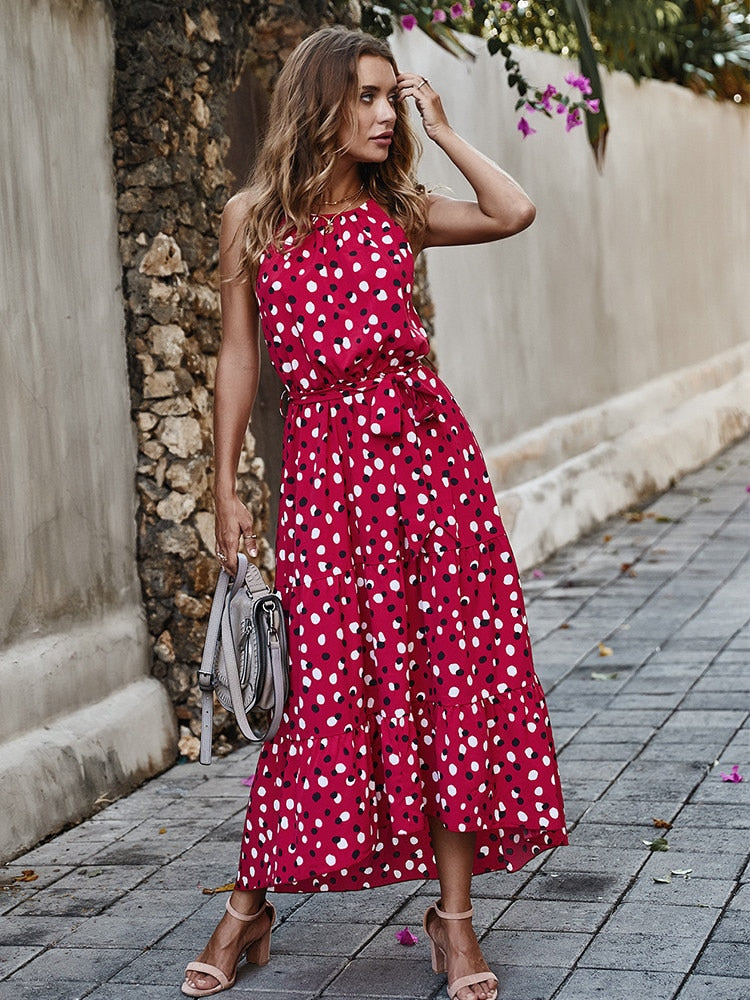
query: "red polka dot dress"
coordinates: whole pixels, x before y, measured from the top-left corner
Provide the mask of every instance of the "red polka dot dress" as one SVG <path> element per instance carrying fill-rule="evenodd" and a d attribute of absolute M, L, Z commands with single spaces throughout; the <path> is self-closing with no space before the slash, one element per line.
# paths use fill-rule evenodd
<path fill-rule="evenodd" d="M 246 816 L 237 883 L 239 889 L 269 887 L 278 891 L 346 890 L 437 876 L 427 817 L 438 817 L 450 830 L 477 832 L 475 873 L 519 868 L 542 850 L 566 843 L 562 798 L 544 695 L 534 672 L 518 575 L 479 447 L 450 391 L 423 361 L 429 345 L 412 304 L 413 254 L 403 231 L 373 200 L 321 224 L 303 243 L 264 255 L 255 287 L 265 339 L 288 393 L 277 547 L 277 582 L 289 617 L 291 691 L 281 729 L 261 754 Z"/>

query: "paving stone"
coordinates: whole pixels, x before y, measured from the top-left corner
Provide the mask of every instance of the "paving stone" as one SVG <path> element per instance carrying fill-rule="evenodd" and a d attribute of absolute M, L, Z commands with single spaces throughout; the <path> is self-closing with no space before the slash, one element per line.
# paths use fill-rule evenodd
<path fill-rule="evenodd" d="M 119 971 L 138 958 L 139 952 L 137 948 L 70 948 L 61 946 L 43 952 L 14 974 L 14 979 L 21 983 L 44 983 L 54 993 L 55 984 L 60 980 L 67 981 L 102 982 L 112 977 Z"/>
<path fill-rule="evenodd" d="M 548 967 L 571 968 L 589 943 L 589 934 L 566 931 L 518 930 L 503 929 L 490 931 L 481 939 L 482 950 L 490 967 L 506 965 L 521 967 Z"/>
<path fill-rule="evenodd" d="M 587 902 L 614 902 L 625 890 L 631 882 L 631 877 L 622 873 L 610 871 L 595 873 L 579 872 L 548 876 L 543 869 L 524 889 L 523 898 L 536 899 L 565 900 L 579 900 Z"/>
<path fill-rule="evenodd" d="M 740 887 L 736 894 L 732 899 L 730 905 L 730 911 L 739 910 L 746 911 L 750 910 L 750 883 L 744 882 Z"/>
<path fill-rule="evenodd" d="M 610 932 L 606 924 L 587 949 L 577 965 L 582 968 L 593 968 L 654 971 L 685 971 L 691 967 L 706 936 L 700 935 L 694 938 L 676 936 L 670 926 L 663 927 L 661 934 L 655 936 L 643 933 L 620 933 Z"/>
<path fill-rule="evenodd" d="M 75 916 L 60 917 L 47 915 L 31 916 L 12 915 L 0 916 L 0 943 L 9 946 L 48 946 L 58 942 L 71 933 L 79 926 L 88 922 L 85 917 Z M 0 964 L 0 975 L 3 968 Z"/>
<path fill-rule="evenodd" d="M 86 917 L 94 916 L 104 911 L 116 900 L 125 895 L 126 890 L 122 889 L 119 893 L 107 889 L 86 891 L 72 888 L 62 889 L 55 886 L 40 892 L 20 903 L 11 911 L 13 915 L 26 916 L 59 916 L 76 915 Z"/>
<path fill-rule="evenodd" d="M 367 945 L 368 953 L 371 945 L 367 943 L 377 936 L 384 939 L 374 953 L 390 955 L 395 958 L 401 957 L 401 952 L 409 952 L 413 949 L 402 947 L 395 939 L 395 934 L 402 926 L 387 926 L 378 932 L 378 924 L 336 923 L 332 921 L 313 922 L 301 921 L 288 921 L 274 931 L 272 939 L 272 954 L 307 955 L 353 957 Z"/>
<path fill-rule="evenodd" d="M 0 946 L 0 978 L 6 978 L 33 960 L 44 951 L 44 947 L 40 945 L 32 946 L 19 946 L 4 942 Z"/>
<path fill-rule="evenodd" d="M 726 942 L 712 941 L 709 942 L 698 963 L 696 970 L 699 974 L 744 978 L 746 982 L 750 982 L 750 949 L 739 946 L 734 942 Z"/>
<path fill-rule="evenodd" d="M 622 970 L 618 964 L 618 969 L 589 969 L 577 968 L 566 981 L 561 991 L 555 994 L 555 1000 L 674 1000 L 685 973 L 679 972 L 657 972 L 652 970 L 634 971 Z M 707 994 L 699 999 L 705 1000 L 712 995 Z"/>
<path fill-rule="evenodd" d="M 573 902 L 562 900 L 548 900 L 518 899 L 508 906 L 493 926 L 493 930 L 503 930 L 507 928 L 514 930 L 586 932 L 593 933 L 604 921 L 611 910 L 610 903 Z"/>
<path fill-rule="evenodd" d="M 607 934 L 651 934 L 660 940 L 664 937 L 683 937 L 701 941 L 705 939 L 720 917 L 721 910 L 717 908 L 680 905 L 666 903 L 625 902 L 618 904 L 609 917 L 605 925 Z"/>
<path fill-rule="evenodd" d="M 437 977 L 432 970 L 428 957 L 423 955 L 410 961 L 396 962 L 390 959 L 377 957 L 367 958 L 356 958 L 345 967 L 328 986 L 332 994 L 338 993 L 349 998 L 355 998 L 362 994 L 373 994 L 379 998 L 405 998 L 428 997 L 439 988 L 441 979 L 445 983 L 445 977 Z"/>
<path fill-rule="evenodd" d="M 748 1000 L 748 979 L 709 975 L 693 973 L 677 996 L 677 1000 Z"/>
<path fill-rule="evenodd" d="M 718 826 L 704 827 L 697 826 L 691 827 L 680 827 L 678 815 L 675 825 L 669 835 L 669 843 L 674 849 L 685 850 L 712 851 L 719 854 L 724 853 L 736 854 L 748 852 L 748 843 L 747 830 L 726 828 Z M 717 813 L 716 820 L 720 820 L 721 816 Z"/>
<path fill-rule="evenodd" d="M 517 966 L 506 964 L 500 965 L 495 963 L 493 970 L 498 977 L 501 1000 L 544 1000 L 552 995 L 559 985 L 570 972 L 567 968 Z M 441 1000 L 445 997 L 446 993 L 442 992 L 439 996 Z"/>
<path fill-rule="evenodd" d="M 96 988 L 93 992 L 85 994 L 86 1000 L 175 1000 L 176 996 L 182 996 L 181 992 L 177 993 L 176 988 L 174 984 L 160 986 L 149 984 L 147 995 L 142 985 L 136 985 L 110 982 Z"/>
<path fill-rule="evenodd" d="M 642 849 L 626 850 L 611 848 L 595 848 L 587 846 L 572 846 L 576 842 L 574 834 L 571 846 L 564 847 L 555 852 L 555 856 L 549 859 L 545 866 L 545 873 L 550 876 L 554 873 L 563 874 L 577 872 L 597 872 L 614 870 L 635 876 L 648 860 Z"/>
<path fill-rule="evenodd" d="M 712 942 L 731 942 L 750 946 L 750 917 L 747 912 L 738 909 L 733 910 L 730 905 L 716 925 L 712 937 Z"/>
<path fill-rule="evenodd" d="M 644 870 L 629 889 L 626 898 L 626 902 L 646 901 L 710 907 L 720 907 L 724 905 L 736 887 L 736 882 L 712 878 L 705 879 L 696 877 L 686 878 L 673 877 L 671 884 L 661 884 L 653 882 L 653 876 Z M 668 860 L 669 852 L 662 854 L 665 860 L 663 869 L 659 869 L 660 874 L 666 875 L 673 867 Z"/>
<path fill-rule="evenodd" d="M 701 878 L 718 878 L 724 880 L 738 880 L 747 860 L 747 853 L 721 853 L 693 850 L 678 850 L 673 847 L 667 852 L 657 852 L 649 853 L 646 866 L 643 870 L 643 876 L 661 876 L 666 871 L 692 869 L 692 877 Z M 667 839 L 671 844 L 671 834 L 667 832 Z"/>
<path fill-rule="evenodd" d="M 63 980 L 55 980 L 52 993 L 49 982 L 36 982 L 22 983 L 13 978 L 0 982 L 0 1000 L 82 1000 L 91 996 L 91 990 L 97 986 L 96 982 L 85 983 L 81 982 L 70 982 Z M 106 1000 L 119 1000 L 117 994 L 113 993 L 106 996 Z"/>
<path fill-rule="evenodd" d="M 114 948 L 135 947 L 144 949 L 152 946 L 172 928 L 181 919 L 173 911 L 163 910 L 155 916 L 142 916 L 136 921 L 124 916 L 99 915 L 86 920 L 74 930 L 62 939 L 61 946 L 67 948 Z"/>

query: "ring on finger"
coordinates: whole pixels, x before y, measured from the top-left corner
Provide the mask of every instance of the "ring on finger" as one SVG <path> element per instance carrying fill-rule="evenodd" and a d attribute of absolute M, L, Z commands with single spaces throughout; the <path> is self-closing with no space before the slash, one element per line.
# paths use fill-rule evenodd
<path fill-rule="evenodd" d="M 418 86 L 417 84 L 416 90 L 417 90 L 421 89 L 424 85 L 429 83 L 428 79 L 423 77 L 421 82 Z"/>

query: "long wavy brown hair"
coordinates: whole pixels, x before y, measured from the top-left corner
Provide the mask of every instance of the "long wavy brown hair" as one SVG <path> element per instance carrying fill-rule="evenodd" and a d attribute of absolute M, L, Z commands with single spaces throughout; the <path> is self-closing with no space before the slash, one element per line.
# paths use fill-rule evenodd
<path fill-rule="evenodd" d="M 362 32 L 337 27 L 320 29 L 299 44 L 288 59 L 278 79 L 270 106 L 267 132 L 253 172 L 243 191 L 249 211 L 244 226 L 240 268 L 251 277 L 256 273 L 262 253 L 272 245 L 278 249 L 286 237 L 294 230 L 297 243 L 312 231 L 314 207 L 320 204 L 334 171 L 342 124 L 356 131 L 356 104 L 358 97 L 358 60 L 363 55 L 384 57 L 398 74 L 395 60 L 386 43 Z M 426 227 L 426 200 L 424 188 L 417 184 L 413 174 L 421 147 L 410 123 L 405 102 L 398 101 L 393 138 L 387 159 L 381 163 L 360 165 L 360 175 L 368 197 L 378 201 L 414 242 L 418 243 Z"/>

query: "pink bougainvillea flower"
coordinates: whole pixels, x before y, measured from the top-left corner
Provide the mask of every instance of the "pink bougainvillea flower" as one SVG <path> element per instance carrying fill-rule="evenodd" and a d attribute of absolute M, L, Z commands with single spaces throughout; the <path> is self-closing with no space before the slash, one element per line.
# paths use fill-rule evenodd
<path fill-rule="evenodd" d="M 721 777 L 722 781 L 727 782 L 738 783 L 744 781 L 743 776 L 739 774 L 739 766 L 734 764 L 729 774 L 721 773 Z"/>
<path fill-rule="evenodd" d="M 500 10 L 503 12 L 507 12 L 513 9 L 514 4 L 512 2 L 508 2 L 508 0 L 503 0 L 505 1 L 500 3 Z"/>
<path fill-rule="evenodd" d="M 557 114 L 562 114 L 566 112 L 567 110 L 567 106 L 563 103 L 559 103 L 556 108 Z"/>
<path fill-rule="evenodd" d="M 519 121 L 517 127 L 522 134 L 524 138 L 530 135 L 536 134 L 536 130 L 532 128 L 526 119 L 523 116 Z"/>
<path fill-rule="evenodd" d="M 580 91 L 583 96 L 589 95 L 592 91 L 589 78 L 583 75 L 577 75 L 573 73 L 569 73 L 564 78 L 566 83 L 570 86 Z"/>
<path fill-rule="evenodd" d="M 432 19 L 433 23 L 445 22 L 447 18 L 446 12 L 442 8 L 438 8 L 433 11 Z"/>
<path fill-rule="evenodd" d="M 464 9 L 462 3 L 454 3 L 450 9 L 451 18 L 456 19 L 460 17 L 464 14 Z"/>
<path fill-rule="evenodd" d="M 569 111 L 566 120 L 566 132 L 570 132 L 574 128 L 582 124 L 578 107 Z"/>
<path fill-rule="evenodd" d="M 406 946 L 412 946 L 418 944 L 418 937 L 410 931 L 408 927 L 404 927 L 401 931 L 397 932 L 395 936 L 399 944 Z"/>
<path fill-rule="evenodd" d="M 600 99 L 596 98 L 594 99 L 590 99 L 585 101 L 586 106 L 589 111 L 594 114 L 598 113 L 600 109 Z"/>
<path fill-rule="evenodd" d="M 411 14 L 406 14 L 401 17 L 401 25 L 405 30 L 410 31 L 417 25 L 417 20 L 415 16 Z"/>
<path fill-rule="evenodd" d="M 552 84 L 548 84 L 544 91 L 540 96 L 540 102 L 548 112 L 552 110 L 552 99 L 557 93 L 557 88 Z"/>
<path fill-rule="evenodd" d="M 242 780 L 242 784 L 248 787 L 252 787 L 254 780 L 254 775 L 250 775 L 250 776 Z"/>

